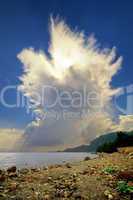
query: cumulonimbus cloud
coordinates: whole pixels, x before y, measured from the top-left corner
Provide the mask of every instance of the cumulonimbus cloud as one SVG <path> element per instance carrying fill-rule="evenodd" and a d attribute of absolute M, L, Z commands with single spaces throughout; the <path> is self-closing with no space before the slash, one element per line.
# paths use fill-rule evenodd
<path fill-rule="evenodd" d="M 93 36 L 88 37 L 82 32 L 72 30 L 66 25 L 64 21 L 56 20 L 51 19 L 50 30 L 50 46 L 49 44 L 48 54 L 41 50 L 35 52 L 34 48 L 23 49 L 18 55 L 19 60 L 23 63 L 23 74 L 20 78 L 22 82 L 20 89 L 30 102 L 34 102 L 37 106 L 33 108 L 36 118 L 36 122 L 32 123 L 26 130 L 26 136 L 34 143 L 38 138 L 38 144 L 43 141 L 48 141 L 48 143 L 64 143 L 69 138 L 68 143 L 74 141 L 77 137 L 81 141 L 85 139 L 88 141 L 90 136 L 94 137 L 98 134 L 102 134 L 106 131 L 110 131 L 114 125 L 112 113 L 111 104 L 112 97 L 117 93 L 119 89 L 113 89 L 111 85 L 112 78 L 121 67 L 122 57 L 117 58 L 115 48 L 109 49 L 105 48 L 101 49 Z M 83 86 L 87 87 L 87 92 L 91 93 L 95 92 L 98 96 L 99 106 L 95 106 L 95 101 L 93 102 L 93 106 L 84 105 L 85 109 L 89 109 L 89 116 L 85 119 L 71 119 L 68 123 L 62 119 L 50 122 L 52 125 L 47 126 L 50 120 L 44 120 L 40 117 L 43 112 L 44 115 L 47 111 L 47 106 L 38 98 L 37 94 L 42 95 L 42 86 L 44 86 L 47 85 L 60 89 L 69 91 L 74 90 L 83 92 Z M 47 95 L 48 101 L 52 101 L 55 95 L 50 92 Z M 68 110 L 72 112 L 72 107 Z M 54 107 L 58 108 L 58 104 Z"/>

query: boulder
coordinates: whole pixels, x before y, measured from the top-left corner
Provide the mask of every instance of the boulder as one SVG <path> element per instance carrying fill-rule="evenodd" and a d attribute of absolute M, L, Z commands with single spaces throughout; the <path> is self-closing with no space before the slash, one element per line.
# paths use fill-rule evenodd
<path fill-rule="evenodd" d="M 15 167 L 17 166 L 13 166 L 7 169 L 8 174 L 9 173 L 15 173 L 17 168 Z"/>
<path fill-rule="evenodd" d="M 86 161 L 90 160 L 90 157 L 88 156 L 84 158 L 84 161 Z"/>

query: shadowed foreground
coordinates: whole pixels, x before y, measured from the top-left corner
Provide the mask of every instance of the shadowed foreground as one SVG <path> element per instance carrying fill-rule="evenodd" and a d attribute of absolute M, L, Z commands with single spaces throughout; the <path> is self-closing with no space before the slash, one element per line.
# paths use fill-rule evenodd
<path fill-rule="evenodd" d="M 132 199 L 133 189 L 133 152 L 123 151 L 118 152 L 120 153 L 106 154 L 99 154 L 98 158 L 91 160 L 87 158 L 83 161 L 76 163 L 71 164 L 67 163 L 63 165 L 57 165 L 46 167 L 42 169 L 27 169 L 16 170 L 15 166 L 5 171 L 1 170 L 0 181 L 0 200 L 29 200 L 38 200 L 75 199 L 102 200 L 106 199 L 121 200 Z"/>

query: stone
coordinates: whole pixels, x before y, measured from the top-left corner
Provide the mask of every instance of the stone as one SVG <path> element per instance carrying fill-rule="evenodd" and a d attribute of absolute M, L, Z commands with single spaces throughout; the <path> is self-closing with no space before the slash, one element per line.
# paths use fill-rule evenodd
<path fill-rule="evenodd" d="M 47 170 L 49 169 L 48 166 L 44 166 L 43 169 L 44 170 L 48 171 Z"/>
<path fill-rule="evenodd" d="M 86 161 L 90 160 L 90 157 L 88 156 L 84 158 L 84 161 Z"/>
<path fill-rule="evenodd" d="M 24 168 L 19 171 L 21 174 L 25 174 L 29 173 L 29 169 L 25 168 Z"/>
<path fill-rule="evenodd" d="M 109 190 L 105 190 L 104 193 L 104 194 L 108 199 L 109 200 L 115 199 L 114 198 L 112 194 L 111 194 Z"/>
<path fill-rule="evenodd" d="M 72 196 L 74 197 L 72 198 L 79 200 L 77 199 L 82 199 L 81 193 L 79 192 L 74 192 Z"/>
<path fill-rule="evenodd" d="M 5 194 L 1 192 L 0 193 L 0 199 L 2 196 L 2 200 L 3 198 L 6 199 L 6 194 Z"/>
<path fill-rule="evenodd" d="M 10 184 L 8 188 L 10 192 L 11 191 L 15 191 L 17 188 L 17 184 L 18 183 L 14 182 Z"/>
<path fill-rule="evenodd" d="M 6 180 L 6 176 L 3 174 L 1 174 L 0 177 L 0 182 L 4 182 Z"/>
<path fill-rule="evenodd" d="M 81 173 L 84 175 L 89 174 L 89 170 L 87 169 L 86 169 Z"/>
<path fill-rule="evenodd" d="M 50 200 L 50 196 L 47 194 L 45 195 L 44 196 L 44 200 Z"/>
<path fill-rule="evenodd" d="M 52 181 L 52 177 L 49 176 L 48 179 L 48 181 Z"/>
<path fill-rule="evenodd" d="M 77 177 L 77 173 L 75 173 L 74 172 L 73 177 Z"/>
<path fill-rule="evenodd" d="M 133 159 L 133 152 L 129 153 L 128 157 L 129 159 Z"/>
<path fill-rule="evenodd" d="M 12 172 L 8 174 L 8 177 L 13 178 L 13 177 L 17 177 L 18 176 L 16 172 Z"/>
<path fill-rule="evenodd" d="M 66 167 L 69 168 L 71 168 L 71 165 L 68 163 L 66 163 Z"/>
<path fill-rule="evenodd" d="M 38 168 L 31 168 L 31 172 L 39 172 L 41 170 Z"/>
<path fill-rule="evenodd" d="M 105 190 L 104 193 L 105 196 L 107 196 L 111 193 L 110 192 L 109 190 Z"/>
<path fill-rule="evenodd" d="M 15 167 L 17 166 L 13 166 L 7 169 L 8 174 L 9 173 L 15 173 L 17 168 Z"/>
<path fill-rule="evenodd" d="M 109 193 L 108 198 L 110 200 L 114 199 L 112 194 L 110 194 Z"/>

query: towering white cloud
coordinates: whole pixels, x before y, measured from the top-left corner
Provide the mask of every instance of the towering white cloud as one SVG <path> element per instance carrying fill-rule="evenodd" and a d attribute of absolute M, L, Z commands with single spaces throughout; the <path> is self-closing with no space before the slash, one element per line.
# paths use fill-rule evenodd
<path fill-rule="evenodd" d="M 107 108 L 111 107 L 111 99 L 118 91 L 118 89 L 112 89 L 111 84 L 112 78 L 120 68 L 122 60 L 122 58 L 116 58 L 116 53 L 115 48 L 109 49 L 102 49 L 98 47 L 95 37 L 86 37 L 83 32 L 72 31 L 63 21 L 55 20 L 51 19 L 50 30 L 50 34 L 51 38 L 49 47 L 48 54 L 42 51 L 36 51 L 32 48 L 24 49 L 18 56 L 24 67 L 24 73 L 20 78 L 22 82 L 20 89 L 29 100 L 31 102 L 37 104 L 33 109 L 36 116 L 36 122 L 31 124 L 26 130 L 26 136 L 32 141 L 38 138 L 38 143 L 42 142 L 42 137 L 44 142 L 46 141 L 51 144 L 56 143 L 74 142 L 76 136 L 78 142 L 90 137 L 91 136 L 95 136 L 111 129 L 113 125 L 112 116 L 111 117 L 112 110 Z M 42 115 L 48 111 L 47 103 L 55 101 L 55 90 L 48 90 L 43 102 L 42 99 L 42 88 L 47 85 L 61 91 L 67 90 L 68 93 L 64 93 L 67 97 L 64 101 L 65 106 L 68 101 L 68 94 L 71 91 L 76 91 L 75 96 L 80 92 L 81 96 L 84 94 L 84 88 L 87 88 L 87 92 L 91 95 L 91 103 L 86 103 L 79 108 L 73 109 L 72 104 L 67 110 L 76 112 L 84 109 L 89 110 L 89 117 L 81 119 L 77 117 L 68 121 L 63 119 L 53 120 L 43 120 Z M 52 108 L 53 110 L 64 111 L 57 101 L 57 104 Z M 97 94 L 97 100 L 92 96 Z"/>

